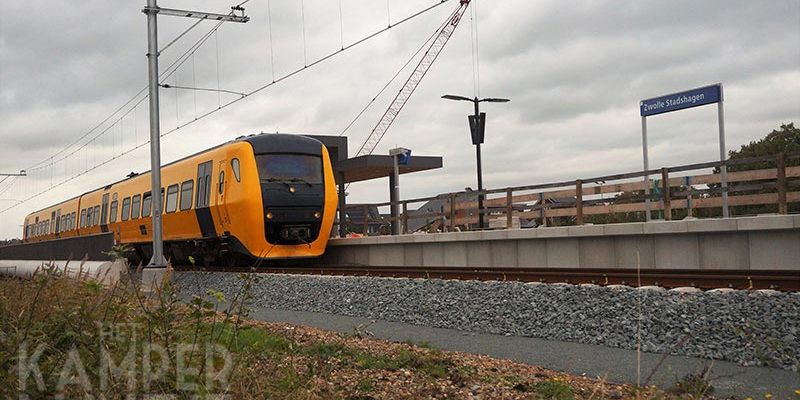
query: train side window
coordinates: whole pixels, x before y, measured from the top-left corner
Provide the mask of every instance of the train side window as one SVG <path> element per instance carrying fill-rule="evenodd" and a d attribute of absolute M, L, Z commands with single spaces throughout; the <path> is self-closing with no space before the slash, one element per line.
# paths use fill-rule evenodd
<path fill-rule="evenodd" d="M 86 227 L 90 227 L 94 225 L 93 220 L 93 209 L 92 207 L 88 207 L 87 210 L 87 216 L 86 214 L 87 220 Z"/>
<path fill-rule="evenodd" d="M 171 213 L 177 211 L 178 189 L 178 184 L 172 185 L 167 188 L 166 201 L 166 205 L 165 209 L 166 213 Z"/>
<path fill-rule="evenodd" d="M 238 159 L 239 158 L 233 158 L 231 161 L 232 170 L 235 178 L 237 182 L 241 182 L 240 169 L 240 163 Z"/>
<path fill-rule="evenodd" d="M 138 219 L 140 214 L 141 200 L 141 195 L 136 194 L 138 195 L 133 196 L 132 200 L 131 211 L 131 219 Z"/>
<path fill-rule="evenodd" d="M 143 195 L 142 204 L 142 212 L 141 214 L 144 219 L 144 217 L 148 217 L 151 215 L 152 207 L 152 192 L 148 192 Z"/>
<path fill-rule="evenodd" d="M 71 215 L 71 221 L 70 223 L 71 229 L 75 229 L 76 227 L 76 220 L 77 212 L 73 212 Z"/>
<path fill-rule="evenodd" d="M 191 209 L 192 207 L 193 190 L 194 184 L 193 180 L 189 180 L 181 183 L 180 198 L 180 210 L 185 211 Z"/>
<path fill-rule="evenodd" d="M 82 209 L 80 215 L 79 225 L 81 229 L 86 227 L 86 209 Z"/>
<path fill-rule="evenodd" d="M 109 222 L 111 223 L 115 223 L 117 219 L 117 213 L 119 204 L 117 200 L 113 200 L 115 201 L 112 201 L 110 207 Z"/>
<path fill-rule="evenodd" d="M 221 171 L 219 175 L 219 183 L 218 190 L 219 194 L 222 194 L 224 189 L 224 175 L 225 177 L 224 171 Z"/>
<path fill-rule="evenodd" d="M 127 197 L 123 199 L 121 221 L 125 221 L 129 220 L 130 215 L 131 201 L 131 197 Z"/>
<path fill-rule="evenodd" d="M 94 209 L 93 215 L 94 225 L 98 225 L 100 221 L 99 216 L 100 218 L 100 206 L 95 206 Z"/>
<path fill-rule="evenodd" d="M 195 208 L 199 209 L 208 207 L 210 198 L 211 188 L 211 177 L 213 166 L 212 161 L 208 161 L 198 165 L 196 200 L 195 203 Z"/>

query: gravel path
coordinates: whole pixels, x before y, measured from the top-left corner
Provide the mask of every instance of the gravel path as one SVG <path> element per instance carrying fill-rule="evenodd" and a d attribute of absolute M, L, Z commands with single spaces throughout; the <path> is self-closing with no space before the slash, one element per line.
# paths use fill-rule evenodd
<path fill-rule="evenodd" d="M 255 274 L 256 283 L 252 292 L 254 305 L 265 308 L 328 313 L 484 333 L 524 336 L 635 349 L 637 341 L 637 309 L 642 311 L 640 334 L 643 351 L 683 355 L 732 361 L 744 365 L 761 365 L 797 371 L 800 361 L 800 293 L 730 291 L 720 292 L 681 293 L 673 291 L 599 287 L 591 285 L 541 284 L 440 280 Z M 185 295 L 203 295 L 210 289 L 221 291 L 229 298 L 241 291 L 243 281 L 238 274 L 191 272 L 177 272 L 175 278 Z"/>

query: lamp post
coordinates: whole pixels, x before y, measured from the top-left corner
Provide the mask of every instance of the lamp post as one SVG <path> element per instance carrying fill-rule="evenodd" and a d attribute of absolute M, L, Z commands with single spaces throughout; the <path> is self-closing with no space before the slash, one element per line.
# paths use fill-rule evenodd
<path fill-rule="evenodd" d="M 509 99 L 499 98 L 486 98 L 480 99 L 476 97 L 472 98 L 454 95 L 445 95 L 441 97 L 444 99 L 459 101 L 468 101 L 474 103 L 474 115 L 468 116 L 470 125 L 472 142 L 476 147 L 478 193 L 479 228 L 484 230 L 485 226 L 483 208 L 483 200 L 484 196 L 483 192 L 482 170 L 480 145 L 484 142 L 484 138 L 486 118 L 486 114 L 479 111 L 479 104 L 483 102 L 500 103 L 505 103 L 510 101 Z"/>
<path fill-rule="evenodd" d="M 393 175 L 390 176 L 390 211 L 392 219 L 391 224 L 392 235 L 399 235 L 401 231 L 399 216 L 399 203 L 400 199 L 399 184 L 399 165 L 408 165 L 411 153 L 410 149 L 400 147 L 398 148 L 390 149 L 389 154 L 393 160 Z"/>

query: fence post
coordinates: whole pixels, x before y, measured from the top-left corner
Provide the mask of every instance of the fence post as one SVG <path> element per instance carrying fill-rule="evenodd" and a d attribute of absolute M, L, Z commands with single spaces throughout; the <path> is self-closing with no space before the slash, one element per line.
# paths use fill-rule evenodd
<path fill-rule="evenodd" d="M 456 216 L 455 200 L 455 196 L 456 195 L 452 194 L 449 197 L 449 212 L 450 226 L 450 230 L 451 232 L 455 232 L 456 222 L 455 220 Z"/>
<path fill-rule="evenodd" d="M 543 227 L 547 227 L 546 213 L 545 206 L 545 202 L 544 193 L 539 193 L 539 194 L 540 216 L 542 220 L 542 225 Z"/>
<path fill-rule="evenodd" d="M 692 181 L 691 176 L 687 176 L 683 179 L 685 179 L 685 185 L 687 193 L 687 217 L 694 217 L 693 201 L 692 194 L 693 187 L 692 186 Z"/>
<path fill-rule="evenodd" d="M 575 183 L 576 189 L 576 221 L 577 225 L 583 225 L 584 221 L 583 220 L 583 211 L 582 188 L 582 182 L 579 178 Z"/>
<path fill-rule="evenodd" d="M 407 203 L 403 201 L 402 205 L 403 223 L 402 233 L 404 234 L 408 234 L 408 214 Z"/>
<path fill-rule="evenodd" d="M 672 219 L 671 200 L 670 190 L 668 169 L 663 167 L 661 171 L 662 177 L 662 188 L 663 204 L 664 220 L 668 221 Z"/>
<path fill-rule="evenodd" d="M 786 169 L 785 160 L 785 153 L 782 152 L 777 154 L 777 178 L 776 182 L 778 193 L 778 210 L 779 214 L 788 214 L 787 199 Z"/>
<path fill-rule="evenodd" d="M 506 201 L 507 201 L 506 209 L 507 217 L 507 229 L 511 229 L 513 225 L 513 191 L 509 188 L 507 191 Z"/>
<path fill-rule="evenodd" d="M 363 235 L 366 236 L 368 235 L 368 223 L 369 211 L 369 207 L 366 203 L 363 207 Z"/>

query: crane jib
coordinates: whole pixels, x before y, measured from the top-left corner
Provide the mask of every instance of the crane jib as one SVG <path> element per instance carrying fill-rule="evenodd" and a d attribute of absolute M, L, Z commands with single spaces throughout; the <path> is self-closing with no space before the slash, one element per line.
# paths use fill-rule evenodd
<path fill-rule="evenodd" d="M 356 156 L 372 154 L 375 149 L 419 84 L 441 52 L 460 22 L 471 0 L 461 0 L 457 9 L 449 16 L 414 70 L 410 75 L 381 118 L 357 152 Z"/>

